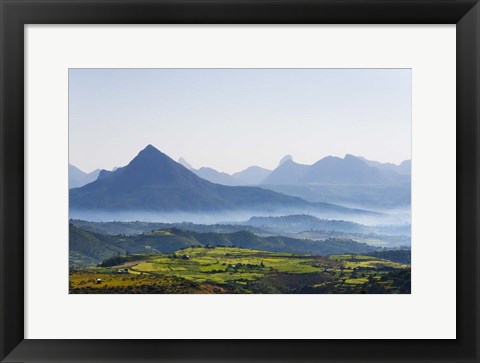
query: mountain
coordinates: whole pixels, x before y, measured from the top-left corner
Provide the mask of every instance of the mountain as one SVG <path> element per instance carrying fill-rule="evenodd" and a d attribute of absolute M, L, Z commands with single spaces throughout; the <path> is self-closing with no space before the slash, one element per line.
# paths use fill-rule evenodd
<path fill-rule="evenodd" d="M 178 159 L 178 163 L 190 170 L 198 176 L 213 183 L 231 186 L 236 186 L 257 185 L 268 176 L 272 172 L 270 170 L 256 166 L 252 166 L 246 169 L 231 175 L 227 173 L 218 171 L 209 167 L 203 167 L 196 169 L 182 157 Z"/>
<path fill-rule="evenodd" d="M 362 185 L 330 184 L 326 185 L 318 184 L 312 184 L 304 185 L 300 184 L 294 185 L 262 185 L 262 187 L 284 194 L 298 197 L 310 202 L 315 202 L 319 201 L 351 207 L 374 210 L 381 210 L 405 208 L 410 208 L 411 204 L 411 187 L 410 183 L 401 183 L 399 184 L 368 184 Z"/>
<path fill-rule="evenodd" d="M 239 184 L 237 180 L 227 173 L 221 172 L 209 167 L 203 167 L 196 169 L 186 160 L 182 157 L 180 157 L 177 162 L 201 178 L 214 183 L 225 185 L 233 186 Z"/>
<path fill-rule="evenodd" d="M 178 160 L 178 163 L 182 165 L 188 169 L 190 170 L 194 170 L 193 166 L 189 163 L 182 157 L 181 156 Z"/>
<path fill-rule="evenodd" d="M 251 166 L 246 169 L 239 172 L 233 174 L 232 177 L 238 180 L 238 184 L 243 185 L 257 185 L 261 183 L 265 179 L 269 176 L 272 171 L 258 166 Z"/>
<path fill-rule="evenodd" d="M 271 172 L 271 170 L 266 169 L 256 166 L 252 166 L 235 174 L 231 175 L 224 172 L 220 172 L 212 168 L 207 167 L 203 167 L 199 169 L 191 169 L 191 171 L 201 178 L 209 181 L 214 183 L 231 186 L 238 186 L 257 185 L 261 183 Z"/>
<path fill-rule="evenodd" d="M 328 255 L 350 253 L 361 254 L 370 253 L 380 249 L 361 243 L 346 239 L 328 239 L 324 241 L 313 241 L 280 236 L 262 237 L 246 231 L 240 231 L 232 233 L 202 233 L 180 230 L 175 228 L 150 231 L 142 234 L 130 236 L 120 235 L 106 235 L 88 231 L 70 224 L 69 229 L 70 251 L 70 263 L 72 267 L 90 266 L 117 255 L 131 254 L 154 253 L 169 253 L 181 249 L 193 246 L 232 246 L 272 252 L 284 252 L 298 254 Z"/>
<path fill-rule="evenodd" d="M 69 163 L 69 189 L 80 187 L 96 180 L 100 172 L 98 169 L 90 173 L 86 173 L 81 170 L 75 166 Z"/>
<path fill-rule="evenodd" d="M 365 162 L 367 165 L 375 167 L 381 170 L 386 170 L 395 172 L 402 175 L 411 175 L 411 160 L 405 160 L 401 163 L 398 165 L 391 163 L 382 163 L 375 161 L 369 160 L 363 157 L 359 156 L 358 158 Z"/>
<path fill-rule="evenodd" d="M 343 159 L 338 157 L 330 156 L 323 158 L 312 165 L 305 165 L 296 163 L 291 159 L 284 160 L 262 183 L 266 185 L 316 185 L 359 185 L 380 184 L 378 185 L 405 183 L 410 181 L 409 175 L 400 174 L 392 170 L 369 165 L 365 161 L 358 157 L 347 154 Z M 408 169 L 408 163 L 401 168 Z"/>
<path fill-rule="evenodd" d="M 294 162 L 290 156 L 285 156 L 280 162 L 279 166 L 274 170 L 273 170 L 267 178 L 265 178 L 261 184 L 270 184 L 274 185 L 283 184 L 299 184 L 310 166 Z"/>
<path fill-rule="evenodd" d="M 411 175 L 411 160 L 406 160 L 397 166 L 397 167 L 395 171 L 400 174 L 409 175 Z"/>
<path fill-rule="evenodd" d="M 302 179 L 303 183 L 324 184 L 386 184 L 395 181 L 395 175 L 390 174 L 394 172 L 382 171 L 377 168 L 368 165 L 360 159 L 354 156 L 347 154 L 343 159 L 331 156 L 326 157 L 318 161 L 312 165 Z"/>
<path fill-rule="evenodd" d="M 119 212 L 123 211 L 188 212 L 263 211 L 301 211 L 306 209 L 318 212 L 330 212 L 357 214 L 369 212 L 350 209 L 326 203 L 309 203 L 302 199 L 255 187 L 234 187 L 211 183 L 199 177 L 151 145 L 148 145 L 126 166 L 111 172 L 102 171 L 97 180 L 80 188 L 70 189 L 70 211 L 110 211 Z"/>
<path fill-rule="evenodd" d="M 290 155 L 286 155 L 280 160 L 279 165 L 279 166 L 281 165 L 286 161 L 293 161 L 293 157 Z"/>
<path fill-rule="evenodd" d="M 212 168 L 207 167 L 203 167 L 197 170 L 192 170 L 195 174 L 201 178 L 209 181 L 213 183 L 232 186 L 238 185 L 239 183 L 235 178 L 228 174 L 223 172 L 220 172 Z"/>

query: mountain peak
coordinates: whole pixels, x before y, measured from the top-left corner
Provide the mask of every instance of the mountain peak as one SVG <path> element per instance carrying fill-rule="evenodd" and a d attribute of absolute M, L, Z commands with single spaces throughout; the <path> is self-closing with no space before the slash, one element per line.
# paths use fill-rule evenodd
<path fill-rule="evenodd" d="M 149 144 L 142 150 L 141 150 L 139 154 L 146 152 L 160 152 L 160 150 L 159 150 L 151 144 Z"/>
<path fill-rule="evenodd" d="M 279 165 L 279 166 L 288 161 L 293 161 L 293 159 L 291 155 L 286 155 L 280 160 Z"/>
<path fill-rule="evenodd" d="M 135 164 L 140 162 L 142 163 L 146 163 L 157 162 L 160 160 L 170 160 L 173 162 L 175 162 L 168 157 L 168 156 L 155 147 L 153 145 L 149 144 L 137 154 L 137 156 L 131 161 L 129 165 Z"/>
<path fill-rule="evenodd" d="M 296 210 L 317 206 L 298 198 L 255 187 L 233 187 L 212 183 L 199 177 L 151 145 L 148 145 L 133 159 L 125 166 L 113 172 L 102 172 L 102 178 L 80 188 L 70 190 L 70 207 L 74 210 L 88 210 L 121 211 L 131 210 L 142 211 L 170 211 L 175 212 L 249 210 L 257 210 L 266 211 L 289 208 Z"/>
<path fill-rule="evenodd" d="M 192 170 L 194 169 L 192 165 L 186 161 L 183 157 L 180 157 L 177 162 L 182 165 L 188 169 Z"/>
<path fill-rule="evenodd" d="M 103 169 L 101 169 L 99 172 L 98 178 L 96 179 L 100 180 L 105 178 L 111 175 L 112 175 L 112 173 L 114 172 Z"/>

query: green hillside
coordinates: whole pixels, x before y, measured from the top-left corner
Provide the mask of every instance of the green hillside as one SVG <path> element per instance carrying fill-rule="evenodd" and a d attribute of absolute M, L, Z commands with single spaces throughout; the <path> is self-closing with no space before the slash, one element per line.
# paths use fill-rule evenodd
<path fill-rule="evenodd" d="M 300 254 L 278 253 L 241 248 L 225 247 L 192 247 L 167 254 L 145 255 L 133 255 L 112 258 L 105 261 L 98 267 L 70 273 L 70 293 L 263 293 L 356 293 L 410 293 L 410 266 L 371 256 L 351 254 L 334 255 L 329 257 Z"/>
<path fill-rule="evenodd" d="M 350 240 L 330 239 L 323 241 L 304 240 L 280 236 L 262 237 L 246 231 L 242 231 L 231 233 L 202 233 L 180 230 L 176 228 L 156 230 L 132 236 L 122 235 L 106 235 L 87 231 L 70 224 L 70 267 L 76 269 L 88 266 L 92 266 L 107 258 L 118 255 L 168 253 L 181 249 L 193 246 L 225 246 L 247 248 L 265 251 L 304 254 L 327 255 L 349 253 L 364 254 L 374 252 L 377 248 Z"/>

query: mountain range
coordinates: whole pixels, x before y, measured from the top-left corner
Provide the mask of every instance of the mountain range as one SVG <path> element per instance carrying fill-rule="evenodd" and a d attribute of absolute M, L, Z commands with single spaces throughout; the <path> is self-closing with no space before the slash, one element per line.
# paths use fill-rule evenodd
<path fill-rule="evenodd" d="M 201 178 L 215 183 L 232 186 L 245 185 L 391 185 L 409 183 L 411 171 L 411 160 L 406 160 L 398 165 L 391 163 L 382 163 L 347 154 L 344 158 L 329 156 L 323 158 L 311 165 L 295 163 L 291 155 L 284 156 L 277 167 L 273 171 L 256 166 L 250 167 L 240 172 L 232 174 L 221 172 L 209 167 L 193 168 L 184 158 L 180 158 L 179 162 Z"/>
<path fill-rule="evenodd" d="M 75 166 L 69 163 L 69 189 L 80 187 L 96 180 L 101 170 L 98 169 L 90 173 L 86 173 L 81 170 Z"/>
<path fill-rule="evenodd" d="M 198 176 L 211 182 L 231 186 L 237 186 L 258 185 L 273 171 L 257 166 L 252 166 L 242 171 L 231 174 L 221 172 L 209 167 L 203 167 L 196 169 L 182 157 L 177 160 L 178 162 Z"/>
<path fill-rule="evenodd" d="M 369 185 L 376 184 L 380 185 L 406 183 L 410 182 L 410 161 L 406 161 L 398 166 L 394 164 L 384 164 L 367 160 L 363 158 L 347 154 L 343 159 L 338 157 L 328 156 L 311 165 L 301 164 L 294 162 L 292 158 L 283 159 L 279 166 L 260 184 L 265 185 Z"/>
<path fill-rule="evenodd" d="M 381 170 L 390 170 L 402 175 L 411 175 L 411 160 L 405 160 L 398 165 L 391 163 L 382 163 L 375 161 L 369 160 L 365 158 L 360 156 L 358 158 L 365 162 L 367 165 L 371 166 L 376 167 Z"/>
<path fill-rule="evenodd" d="M 251 166 L 242 171 L 230 174 L 216 170 L 210 167 L 201 167 L 197 170 L 182 157 L 177 162 L 201 178 L 214 183 L 229 186 L 256 186 L 263 185 L 267 186 L 284 185 L 392 185 L 409 183 L 411 172 L 411 160 L 406 160 L 399 164 L 387 163 L 382 163 L 364 158 L 364 157 L 347 154 L 343 159 L 338 157 L 328 156 L 311 165 L 301 164 L 295 162 L 290 154 L 282 158 L 277 168 L 271 170 L 257 166 Z M 90 173 L 84 172 L 73 165 L 69 164 L 69 189 L 80 187 L 96 180 L 100 173 L 106 173 L 98 169 Z"/>
<path fill-rule="evenodd" d="M 240 186 L 229 186 L 213 183 L 201 178 L 151 145 L 147 145 L 127 166 L 111 171 L 102 170 L 95 181 L 79 188 L 70 189 L 70 210 L 107 211 L 144 211 L 167 212 L 217 212 L 246 210 L 251 211 L 280 211 L 299 212 L 307 210 L 321 213 L 368 214 L 368 212 L 326 203 L 311 203 L 299 198 L 256 187 Z"/>

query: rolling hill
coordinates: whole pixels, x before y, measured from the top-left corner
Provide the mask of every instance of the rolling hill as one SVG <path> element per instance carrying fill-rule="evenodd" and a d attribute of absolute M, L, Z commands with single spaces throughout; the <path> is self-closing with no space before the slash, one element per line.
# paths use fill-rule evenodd
<path fill-rule="evenodd" d="M 361 254 L 373 252 L 380 249 L 350 240 L 329 239 L 324 241 L 305 240 L 280 236 L 262 237 L 246 231 L 242 231 L 231 233 L 200 233 L 172 228 L 152 231 L 133 236 L 119 235 L 106 235 L 85 230 L 70 224 L 69 228 L 70 250 L 70 263 L 72 267 L 90 266 L 115 255 L 129 253 L 137 254 L 146 253 L 169 253 L 181 249 L 193 246 L 233 246 L 273 252 L 283 252 L 303 254 L 327 255 L 349 253 Z"/>

